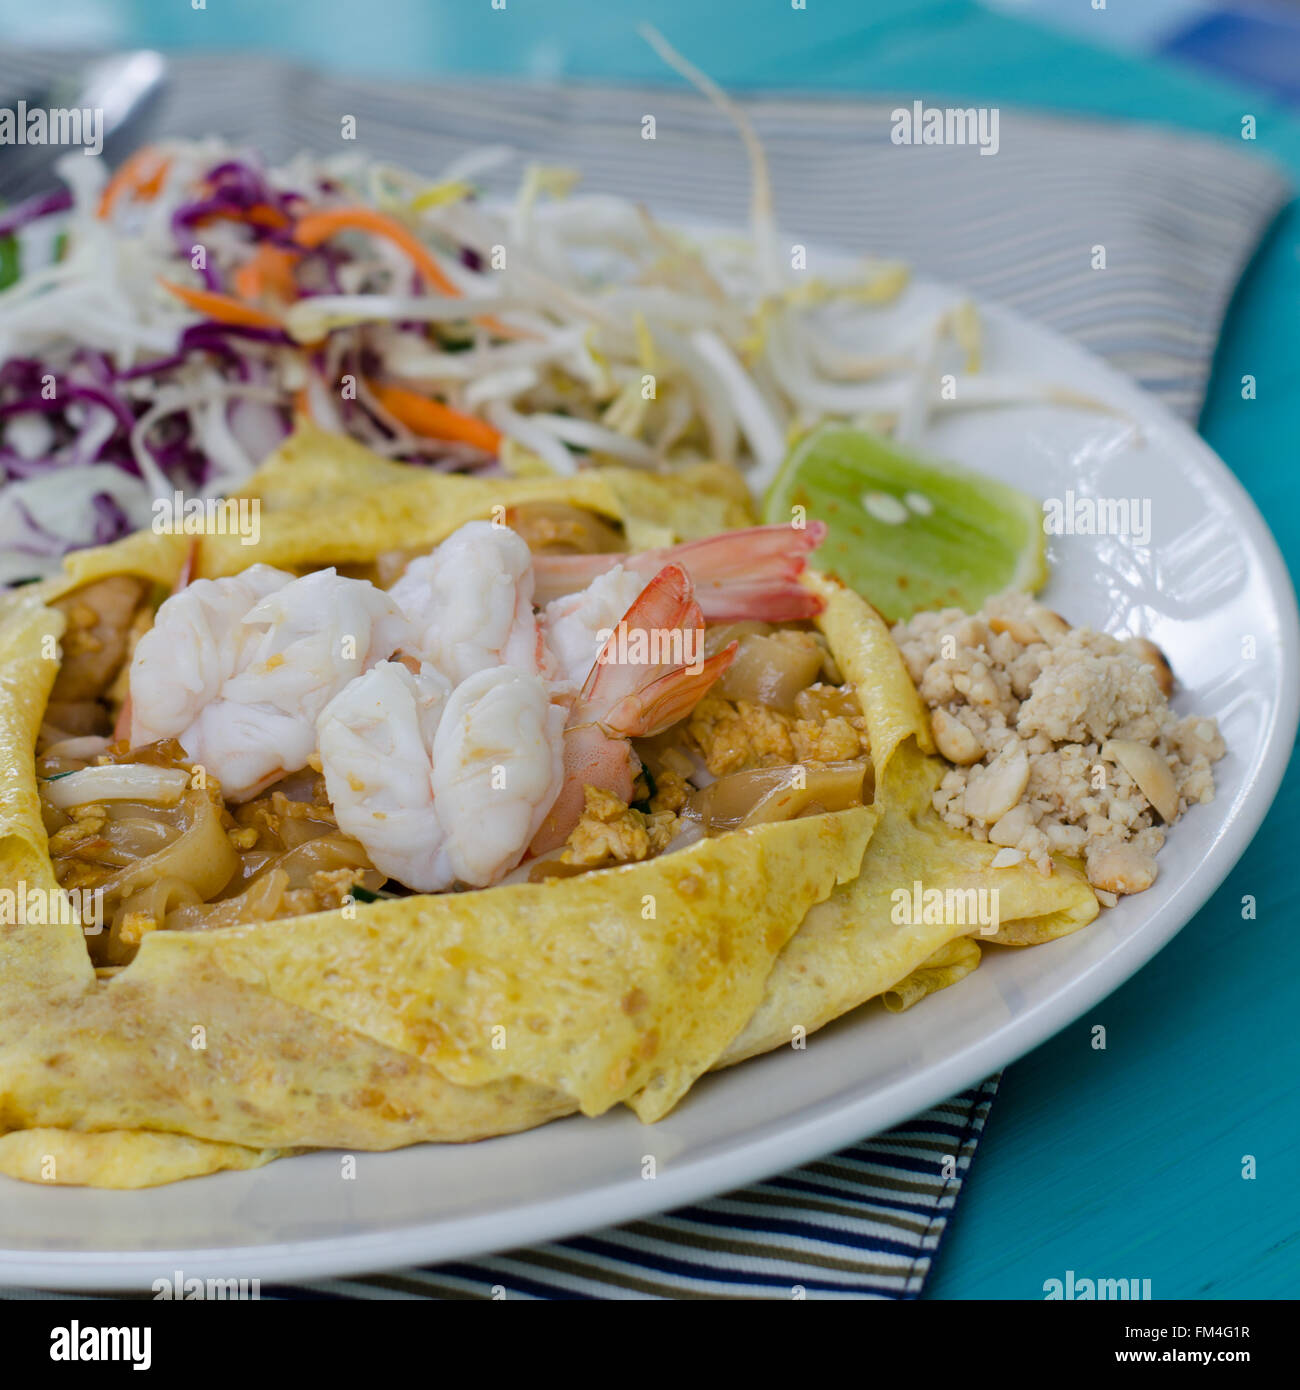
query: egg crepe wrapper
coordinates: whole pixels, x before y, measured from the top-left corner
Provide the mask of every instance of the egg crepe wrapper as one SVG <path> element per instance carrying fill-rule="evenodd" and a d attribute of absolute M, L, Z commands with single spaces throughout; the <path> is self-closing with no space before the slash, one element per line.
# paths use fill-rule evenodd
<path fill-rule="evenodd" d="M 981 931 L 980 923 L 895 921 L 895 892 L 910 894 L 918 883 L 924 891 L 998 890 L 999 929 L 979 939 L 1004 944 L 1038 944 L 1078 930 L 1096 918 L 1099 904 L 1079 866 L 1061 861 L 1049 877 L 1026 863 L 993 869 L 999 847 L 973 838 L 945 824 L 933 808 L 931 797 L 945 769 L 934 755 L 928 717 L 883 619 L 864 599 L 830 579 L 809 571 L 804 580 L 827 601 L 819 621 L 846 681 L 855 685 L 862 699 L 877 780 L 875 806 L 880 814 L 858 877 L 812 909 L 774 967 L 758 1010 L 719 1061 L 726 1066 L 790 1042 L 797 1028 L 808 1034 L 877 995 L 891 1008 L 909 1007 L 927 995 L 966 976 L 979 962 L 980 947 L 970 936 Z"/>
<path fill-rule="evenodd" d="M 207 932 L 150 932 L 133 962 L 108 980 L 96 980 L 78 924 L 0 926 L 0 1172 L 33 1180 L 131 1187 L 257 1163 L 300 1148 L 386 1149 L 422 1141 L 462 1141 L 521 1130 L 578 1109 L 593 1115 L 625 1101 L 647 1122 L 666 1114 L 704 1071 L 783 1044 L 885 990 L 908 1003 L 973 967 L 941 956 L 970 927 L 893 927 L 887 908 L 892 887 L 919 877 L 931 886 L 997 883 L 1004 903 L 1004 929 L 1046 940 L 1090 921 L 1097 903 L 1078 873 L 989 868 L 994 850 L 942 825 L 927 805 L 937 775 L 924 712 L 884 624 L 866 602 L 826 578 L 808 576 L 829 601 L 821 623 L 840 666 L 862 695 L 879 789 L 874 805 L 721 835 L 660 858 L 546 883 L 408 898 Z M 244 489 L 261 503 L 260 544 L 205 534 L 194 573 L 218 577 L 260 562 L 291 568 L 368 563 L 392 547 L 429 547 L 495 507 L 539 500 L 572 502 L 620 522 L 639 545 L 689 539 L 753 520 L 727 472 L 702 464 L 686 482 L 611 468 L 562 479 L 487 480 L 436 474 L 379 459 L 354 444 L 307 431 L 295 435 Z M 146 533 L 70 557 L 65 576 L 10 595 L 0 612 L 0 885 L 54 888 L 32 765 L 36 735 L 58 664 L 47 652 L 64 619 L 48 602 L 102 576 L 130 572 L 170 587 L 187 561 L 190 537 Z"/>

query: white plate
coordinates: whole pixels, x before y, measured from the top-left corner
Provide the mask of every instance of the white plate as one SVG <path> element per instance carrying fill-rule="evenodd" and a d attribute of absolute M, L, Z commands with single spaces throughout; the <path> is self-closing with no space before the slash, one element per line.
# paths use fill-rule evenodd
<path fill-rule="evenodd" d="M 1075 623 L 1151 636 L 1168 654 L 1183 685 L 1176 706 L 1218 717 L 1230 754 L 1216 769 L 1218 799 L 1187 814 L 1161 854 L 1159 882 L 1073 936 L 1028 951 L 990 951 L 975 975 L 900 1016 L 869 1005 L 810 1038 L 807 1051 L 774 1053 L 700 1082 L 676 1111 L 654 1127 L 643 1127 L 627 1109 L 476 1144 L 357 1155 L 356 1179 L 342 1180 L 338 1153 L 321 1153 L 147 1191 L 123 1193 L 30 1186 L 0 1179 L 0 1284 L 84 1288 L 144 1288 L 161 1276 L 307 1279 L 481 1254 L 626 1221 L 751 1182 L 887 1128 L 993 1072 L 1048 1038 L 1120 985 L 1172 938 L 1214 891 L 1250 841 L 1279 786 L 1294 735 L 1300 691 L 1296 605 L 1282 557 L 1247 494 L 1204 442 L 1154 400 L 1085 352 L 1003 310 L 989 308 L 987 362 L 1104 399 L 1129 416 L 1129 422 L 1070 409 L 1015 408 L 950 416 L 934 429 L 926 447 L 1045 497 L 1083 494 L 1152 500 L 1152 544 L 1143 551 L 1122 538 L 1063 537 L 1052 541 L 1050 602 Z M 642 1180 L 642 1156 L 653 1154 L 659 1176 Z M 921 286 L 910 294 L 937 299 L 943 291 Z"/>

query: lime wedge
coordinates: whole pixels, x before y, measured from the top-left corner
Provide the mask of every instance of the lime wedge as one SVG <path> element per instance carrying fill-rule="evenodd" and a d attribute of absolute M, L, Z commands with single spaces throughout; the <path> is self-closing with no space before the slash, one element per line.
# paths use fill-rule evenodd
<path fill-rule="evenodd" d="M 1045 541 L 1040 504 L 1016 489 L 972 471 L 918 456 L 866 431 L 828 423 L 796 445 L 767 492 L 763 518 L 770 523 L 787 522 L 801 506 L 807 519 L 826 522 L 828 534 L 809 562 L 860 592 L 890 620 L 905 619 L 921 609 L 955 606 L 974 612 L 987 596 L 1009 587 L 1035 591 L 1046 582 Z"/>

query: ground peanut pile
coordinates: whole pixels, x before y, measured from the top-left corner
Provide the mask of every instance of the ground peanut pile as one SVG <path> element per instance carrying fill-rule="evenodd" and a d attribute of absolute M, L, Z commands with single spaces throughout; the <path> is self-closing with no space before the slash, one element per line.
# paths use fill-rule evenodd
<path fill-rule="evenodd" d="M 1028 860 L 1050 873 L 1054 854 L 1084 859 L 1090 881 L 1109 905 L 1116 895 L 1146 889 L 1156 878 L 1155 855 L 1165 840 L 1162 825 L 1174 822 L 1190 804 L 1213 800 L 1212 764 L 1226 751 L 1214 719 L 1177 716 L 1167 704 L 1173 678 L 1159 650 L 1143 639 L 1122 640 L 1074 627 L 1024 594 L 1009 592 L 989 599 L 981 613 L 969 616 L 956 609 L 920 614 L 894 628 L 895 639 L 931 715 L 937 750 L 956 766 L 947 772 L 934 795 L 934 806 L 947 823 L 1006 849 L 1002 865 Z"/>

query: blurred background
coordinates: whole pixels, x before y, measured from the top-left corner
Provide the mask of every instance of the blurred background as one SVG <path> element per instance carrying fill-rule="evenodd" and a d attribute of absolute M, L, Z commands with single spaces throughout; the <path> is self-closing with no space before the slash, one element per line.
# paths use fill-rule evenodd
<path fill-rule="evenodd" d="M 1205 0 L 997 0 L 966 4 L 943 0 L 736 0 L 643 0 L 506 0 L 499 10 L 490 0 L 170 0 L 60 0 L 54 3 L 0 0 L 0 30 L 12 44 L 96 46 L 147 45 L 180 52 L 251 49 L 353 74 L 515 74 L 536 79 L 571 77 L 657 79 L 662 69 L 634 33 L 636 21 L 649 18 L 680 46 L 707 53 L 714 79 L 737 86 L 850 88 L 906 80 L 918 56 L 935 65 L 936 75 L 961 81 L 963 70 L 984 59 L 984 46 L 1003 43 L 1006 69 L 1013 72 L 1032 46 L 1014 27 L 1023 22 L 1121 54 L 1159 56 L 1220 76 L 1239 78 L 1292 103 L 1300 101 L 1300 10 L 1293 0 L 1259 3 Z M 1070 100 L 1068 73 L 1038 72 L 1059 103 Z M 1096 90 L 1080 100 L 1090 106 L 1106 94 Z"/>

